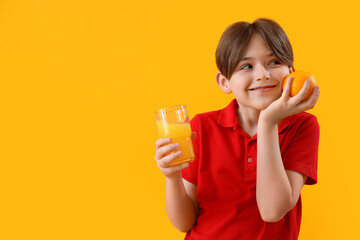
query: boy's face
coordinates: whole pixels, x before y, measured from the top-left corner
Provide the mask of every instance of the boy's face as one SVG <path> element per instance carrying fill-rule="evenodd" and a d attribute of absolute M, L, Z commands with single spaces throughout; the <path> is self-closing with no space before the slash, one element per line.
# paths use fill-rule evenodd
<path fill-rule="evenodd" d="M 244 57 L 239 63 L 234 73 L 229 80 L 225 80 L 229 91 L 233 93 L 238 103 L 244 107 L 248 107 L 260 110 L 265 109 L 268 105 L 281 96 L 282 90 L 282 84 L 285 77 L 291 72 L 289 67 L 283 62 L 275 56 L 271 50 L 262 38 L 256 34 L 252 38 Z"/>

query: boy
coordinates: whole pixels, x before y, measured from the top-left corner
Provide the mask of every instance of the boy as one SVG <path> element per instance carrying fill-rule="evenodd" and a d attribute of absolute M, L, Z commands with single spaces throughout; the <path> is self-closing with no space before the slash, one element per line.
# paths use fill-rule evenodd
<path fill-rule="evenodd" d="M 226 94 L 233 93 L 235 98 L 228 106 L 221 110 L 196 115 L 191 121 L 191 127 L 196 136 L 193 142 L 196 157 L 194 163 L 187 163 L 169 168 L 168 163 L 182 155 L 180 151 L 171 153 L 180 147 L 176 144 L 171 144 L 171 139 L 165 138 L 157 140 L 155 158 L 160 169 L 166 177 L 166 208 L 170 220 L 177 229 L 187 233 L 185 239 L 227 239 L 298 239 L 301 217 L 301 202 L 300 193 L 304 184 L 314 184 L 317 180 L 317 159 L 319 136 L 319 127 L 316 116 L 303 112 L 314 107 L 319 95 L 319 87 L 314 88 L 311 98 L 303 100 L 311 82 L 307 81 L 301 91 L 294 97 L 289 96 L 292 79 L 290 78 L 282 92 L 283 79 L 293 70 L 293 54 L 291 45 L 285 33 L 277 23 L 268 19 L 258 19 L 252 23 L 242 22 L 234 23 L 226 29 L 221 38 L 216 51 L 216 61 L 219 71 L 216 76 L 217 84 Z"/>

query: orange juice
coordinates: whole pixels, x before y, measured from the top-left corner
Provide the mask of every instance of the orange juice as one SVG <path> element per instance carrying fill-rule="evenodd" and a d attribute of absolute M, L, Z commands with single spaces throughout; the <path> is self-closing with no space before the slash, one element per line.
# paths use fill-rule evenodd
<path fill-rule="evenodd" d="M 182 156 L 171 163 L 170 162 L 169 166 L 173 166 L 181 164 L 187 162 L 191 162 L 195 159 L 191 136 L 191 128 L 189 122 L 181 123 L 170 123 L 158 120 L 157 123 L 158 130 L 160 138 L 169 137 L 172 139 L 172 143 L 178 143 L 180 144 L 180 148 L 181 149 L 177 150 L 182 152 Z"/>

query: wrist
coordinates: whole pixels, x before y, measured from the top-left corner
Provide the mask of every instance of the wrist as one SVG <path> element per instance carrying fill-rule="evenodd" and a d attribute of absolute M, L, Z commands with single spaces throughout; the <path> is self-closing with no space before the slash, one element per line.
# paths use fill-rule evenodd
<path fill-rule="evenodd" d="M 176 172 L 170 175 L 166 176 L 166 181 L 168 182 L 175 183 L 183 180 L 182 179 L 182 178 L 180 170 L 179 172 Z"/>
<path fill-rule="evenodd" d="M 280 120 L 273 119 L 266 115 L 261 112 L 259 117 L 258 124 L 258 128 L 268 128 L 277 127 L 278 124 Z"/>

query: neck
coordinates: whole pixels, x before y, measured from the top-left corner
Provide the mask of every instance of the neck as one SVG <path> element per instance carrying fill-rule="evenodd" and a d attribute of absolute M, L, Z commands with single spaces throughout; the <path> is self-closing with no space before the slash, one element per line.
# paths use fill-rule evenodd
<path fill-rule="evenodd" d="M 238 120 L 242 127 L 244 131 L 250 135 L 250 136 L 254 136 L 257 132 L 258 121 L 259 119 L 260 114 L 260 110 L 259 110 L 252 108 L 239 104 L 238 103 L 239 106 L 237 110 L 237 114 Z"/>

